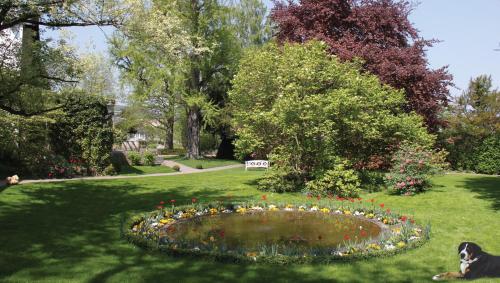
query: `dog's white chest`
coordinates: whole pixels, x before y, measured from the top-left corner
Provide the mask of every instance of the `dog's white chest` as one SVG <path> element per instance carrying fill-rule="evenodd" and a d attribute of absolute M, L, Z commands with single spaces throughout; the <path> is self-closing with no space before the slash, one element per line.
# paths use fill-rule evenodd
<path fill-rule="evenodd" d="M 469 265 L 468 261 L 462 260 L 460 266 L 461 273 L 464 274 L 466 273 L 466 269 L 467 269 Z"/>

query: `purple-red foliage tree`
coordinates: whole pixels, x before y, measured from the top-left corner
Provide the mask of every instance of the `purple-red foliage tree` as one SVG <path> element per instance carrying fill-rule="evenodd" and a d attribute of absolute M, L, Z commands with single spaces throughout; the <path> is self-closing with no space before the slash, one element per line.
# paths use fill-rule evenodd
<path fill-rule="evenodd" d="M 314 38 L 326 42 L 330 47 L 330 51 L 342 60 L 351 60 L 358 57 L 364 60 L 363 68 L 379 77 L 381 81 L 399 89 L 404 89 L 408 100 L 407 111 L 414 110 L 423 116 L 430 130 L 435 131 L 439 126 L 444 124 L 439 115 L 443 107 L 447 104 L 449 92 L 448 87 L 452 85 L 452 77 L 447 71 L 447 66 L 434 70 L 429 68 L 425 53 L 425 49 L 432 46 L 436 41 L 423 39 L 419 36 L 418 31 L 408 19 L 412 7 L 407 1 L 389 0 L 301 0 L 297 3 L 290 1 L 286 2 L 274 0 L 275 6 L 271 13 L 271 18 L 277 25 L 277 37 L 280 42 L 286 41 L 303 42 Z"/>

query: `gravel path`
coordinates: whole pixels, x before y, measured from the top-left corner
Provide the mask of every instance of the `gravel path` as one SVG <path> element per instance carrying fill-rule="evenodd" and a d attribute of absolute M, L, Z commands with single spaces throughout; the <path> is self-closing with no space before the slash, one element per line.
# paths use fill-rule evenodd
<path fill-rule="evenodd" d="M 128 176 L 107 176 L 89 177 L 85 177 L 69 179 L 50 179 L 28 180 L 21 180 L 20 184 L 38 183 L 59 182 L 69 181 L 76 180 L 112 180 L 117 179 L 140 178 L 179 175 L 188 174 L 208 172 L 218 171 L 230 169 L 243 167 L 243 164 L 239 164 L 217 167 L 210 168 L 206 169 L 198 169 L 192 168 L 170 160 L 166 160 L 161 164 L 167 166 L 172 166 L 177 165 L 181 168 L 179 172 L 165 173 L 146 174 L 142 175 Z"/>

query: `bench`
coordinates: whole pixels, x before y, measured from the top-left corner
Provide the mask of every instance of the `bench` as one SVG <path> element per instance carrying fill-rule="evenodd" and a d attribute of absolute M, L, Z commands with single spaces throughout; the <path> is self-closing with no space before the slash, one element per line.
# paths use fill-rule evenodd
<path fill-rule="evenodd" d="M 247 170 L 249 168 L 264 168 L 268 169 L 270 164 L 270 162 L 266 160 L 251 160 L 245 162 L 245 170 Z"/>

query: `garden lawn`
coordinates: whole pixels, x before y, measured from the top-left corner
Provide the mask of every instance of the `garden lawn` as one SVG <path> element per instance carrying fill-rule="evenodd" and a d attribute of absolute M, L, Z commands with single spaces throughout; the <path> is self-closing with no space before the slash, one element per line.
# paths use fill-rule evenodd
<path fill-rule="evenodd" d="M 184 158 L 185 157 L 178 157 L 174 158 L 169 159 L 176 162 L 177 162 L 189 167 L 196 168 L 197 165 L 202 165 L 203 169 L 211 168 L 216 167 L 226 166 L 230 165 L 241 164 L 241 162 L 236 160 L 214 159 L 216 158 L 205 158 L 196 160 Z"/>
<path fill-rule="evenodd" d="M 263 173 L 258 171 L 247 172 L 239 168 L 215 172 L 161 177 L 96 181 L 72 181 L 57 183 L 29 184 L 10 187 L 0 192 L 0 282 L 13 282 L 43 281 L 50 282 L 290 282 L 426 282 L 435 274 L 446 271 L 458 271 L 457 245 L 462 241 L 474 241 L 491 253 L 500 254 L 500 178 L 469 175 L 447 175 L 435 178 L 435 186 L 432 191 L 412 197 L 391 196 L 384 192 L 362 195 L 363 199 L 375 198 L 377 203 L 383 203 L 389 208 L 413 213 L 418 222 L 430 221 L 432 225 L 432 239 L 422 247 L 393 257 L 327 265 L 302 265 L 284 266 L 218 263 L 182 257 L 175 258 L 142 250 L 120 239 L 120 220 L 124 213 L 134 214 L 151 210 L 162 200 L 176 199 L 178 203 L 188 203 L 194 196 L 202 201 L 217 200 L 229 195 L 236 200 L 259 200 L 263 194 L 255 189 L 255 180 Z M 278 195 L 267 193 L 268 202 L 306 200 L 301 194 Z M 478 280 L 477 282 L 500 282 L 500 280 Z"/>
<path fill-rule="evenodd" d="M 148 174 L 164 173 L 168 173 L 177 172 L 171 168 L 166 166 L 157 165 L 155 166 L 126 166 L 122 167 L 120 173 L 117 175 L 130 176 Z"/>

